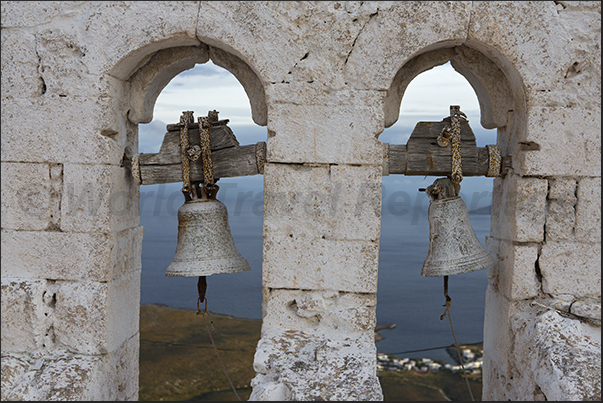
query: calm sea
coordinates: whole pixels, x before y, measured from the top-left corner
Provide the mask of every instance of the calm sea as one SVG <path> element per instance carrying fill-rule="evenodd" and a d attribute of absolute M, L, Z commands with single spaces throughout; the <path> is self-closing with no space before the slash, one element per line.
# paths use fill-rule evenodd
<path fill-rule="evenodd" d="M 395 328 L 379 331 L 384 339 L 376 343 L 378 351 L 402 357 L 439 359 L 448 363 L 455 364 L 443 348 L 454 343 L 448 318 L 440 321 L 440 316 L 444 311 L 443 277 L 424 277 L 420 275 L 423 262 L 427 254 L 429 239 L 429 226 L 427 215 L 428 200 L 426 194 L 418 192 L 416 187 L 409 187 L 405 191 L 384 195 L 382 214 L 377 299 L 377 323 L 384 325 L 395 324 Z M 212 312 L 250 319 L 262 319 L 262 282 L 261 275 L 262 253 L 262 177 L 258 176 L 244 181 L 220 181 L 221 188 L 217 196 L 228 208 L 231 230 L 237 248 L 253 269 L 242 273 L 207 276 L 207 291 L 208 309 Z M 165 277 L 165 270 L 172 260 L 177 242 L 177 210 L 183 202 L 179 184 L 141 186 L 141 224 L 145 229 L 142 252 L 141 304 L 163 304 L 171 307 L 196 309 L 197 295 L 197 277 Z M 450 312 L 457 341 L 462 344 L 481 342 L 483 338 L 484 307 L 487 282 L 486 270 L 449 276 L 449 294 L 452 299 Z M 470 214 L 470 220 L 479 240 L 484 244 L 490 229 L 490 214 Z M 464 198 L 468 206 L 483 207 L 490 201 L 482 196 L 478 203 Z"/>

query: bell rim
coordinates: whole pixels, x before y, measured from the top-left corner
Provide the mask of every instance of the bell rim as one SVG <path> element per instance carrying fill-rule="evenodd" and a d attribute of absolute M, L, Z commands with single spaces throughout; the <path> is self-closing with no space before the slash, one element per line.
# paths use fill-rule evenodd
<path fill-rule="evenodd" d="M 470 259 L 440 260 L 429 259 L 429 261 L 425 261 L 423 265 L 421 275 L 429 277 L 434 277 L 459 274 L 482 270 L 490 268 L 494 263 L 493 258 L 485 251 Z M 446 274 L 431 274 L 436 272 L 441 273 L 445 271 L 448 273 Z"/>
<path fill-rule="evenodd" d="M 208 276 L 214 274 L 224 274 L 245 272 L 251 270 L 249 263 L 242 257 L 239 259 L 235 259 L 234 263 L 232 258 L 227 259 L 232 262 L 231 264 L 208 266 L 200 269 L 199 266 L 205 262 L 196 260 L 194 261 L 173 261 L 166 270 L 165 276 L 170 277 L 187 277 Z"/>

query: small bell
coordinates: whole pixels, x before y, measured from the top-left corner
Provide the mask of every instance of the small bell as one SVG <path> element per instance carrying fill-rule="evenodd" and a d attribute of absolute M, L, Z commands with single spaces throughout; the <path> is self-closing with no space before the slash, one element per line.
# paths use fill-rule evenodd
<path fill-rule="evenodd" d="M 440 178 L 425 190 L 430 198 L 428 217 L 430 226 L 430 239 L 428 255 L 424 262 L 421 275 L 431 277 L 452 275 L 485 269 L 493 265 L 493 261 L 478 239 L 471 225 L 468 212 L 465 203 L 458 194 L 461 185 L 456 185 L 448 178 Z"/>
<path fill-rule="evenodd" d="M 241 255 L 236 248 L 230 230 L 226 206 L 217 199 L 204 197 L 186 201 L 178 210 L 178 241 L 175 255 L 165 274 L 167 276 L 208 276 L 212 274 L 229 273 L 236 273 L 251 270 L 249 264 Z"/>
<path fill-rule="evenodd" d="M 178 209 L 178 243 L 172 263 L 168 267 L 165 276 L 200 276 L 200 283 L 206 281 L 204 277 L 213 274 L 243 272 L 251 269 L 248 263 L 240 254 L 236 248 L 230 230 L 226 206 L 215 198 L 220 187 L 214 184 L 213 164 L 211 154 L 210 128 L 212 121 L 217 121 L 217 111 L 210 111 L 207 117 L 198 118 L 200 141 L 200 147 L 191 147 L 188 141 L 188 126 L 193 120 L 193 111 L 184 111 L 181 117 L 181 126 L 180 130 L 183 178 L 183 193 L 185 197 L 185 203 Z M 190 161 L 195 162 L 201 157 L 204 176 L 204 183 L 202 188 L 198 187 L 198 183 L 192 184 L 190 178 Z M 199 297 L 202 303 L 204 297 L 200 289 Z"/>

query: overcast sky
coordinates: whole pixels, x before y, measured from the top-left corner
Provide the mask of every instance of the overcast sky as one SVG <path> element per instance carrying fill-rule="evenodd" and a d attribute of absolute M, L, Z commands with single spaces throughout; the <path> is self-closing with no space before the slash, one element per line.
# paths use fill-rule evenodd
<path fill-rule="evenodd" d="M 195 118 L 206 115 L 209 110 L 218 110 L 220 119 L 229 119 L 229 125 L 241 145 L 254 144 L 260 141 L 266 141 L 266 127 L 257 126 L 252 120 L 249 100 L 242 86 L 231 73 L 209 61 L 179 74 L 164 88 L 157 100 L 154 111 L 154 119 L 151 123 L 139 125 L 139 153 L 157 153 L 166 131 L 166 124 L 177 123 L 183 110 L 193 110 Z M 478 100 L 470 84 L 447 63 L 420 74 L 408 86 L 401 104 L 399 121 L 380 135 L 380 140 L 392 144 L 404 144 L 418 121 L 438 121 L 449 115 L 449 105 L 460 105 L 462 110 L 468 117 L 470 125 L 476 136 L 478 147 L 483 147 L 487 144 L 496 144 L 496 130 L 487 130 L 481 127 Z M 385 176 L 383 183 L 385 194 L 401 187 L 414 191 L 419 187 L 425 187 L 431 184 L 435 178 L 414 177 L 401 175 Z M 466 177 L 460 185 L 464 194 L 485 190 L 491 192 L 492 188 L 492 179 L 483 177 Z M 263 182 L 260 177 L 238 182 L 254 186 L 261 186 Z"/>
<path fill-rule="evenodd" d="M 258 126 L 251 120 L 251 111 L 248 98 L 243 88 L 232 74 L 209 61 L 184 72 L 175 77 L 164 89 L 159 96 L 155 105 L 153 122 L 146 125 L 140 125 L 140 153 L 157 152 L 164 134 L 166 124 L 177 123 L 183 110 L 191 110 L 195 111 L 195 117 L 206 116 L 209 110 L 218 110 L 221 118 L 230 120 L 229 125 L 242 145 L 266 140 L 266 128 Z M 416 77 L 408 87 L 401 104 L 400 117 L 397 123 L 383 132 L 380 137 L 382 141 L 394 144 L 405 144 L 410 133 L 418 121 L 438 121 L 449 114 L 449 105 L 460 105 L 463 112 L 468 116 L 470 124 L 476 134 L 478 145 L 495 144 L 495 130 L 484 130 L 479 123 L 479 107 L 476 95 L 467 81 L 451 67 L 449 63 L 425 72 Z"/>

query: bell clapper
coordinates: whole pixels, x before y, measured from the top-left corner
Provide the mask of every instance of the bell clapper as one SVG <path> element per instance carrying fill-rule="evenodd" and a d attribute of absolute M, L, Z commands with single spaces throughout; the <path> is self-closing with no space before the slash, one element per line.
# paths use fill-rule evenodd
<path fill-rule="evenodd" d="M 205 302 L 205 306 L 204 311 L 206 314 L 207 310 L 207 300 L 206 295 L 207 285 L 206 276 L 199 276 L 198 285 L 198 295 L 197 308 L 198 314 L 200 311 L 199 304 Z"/>

